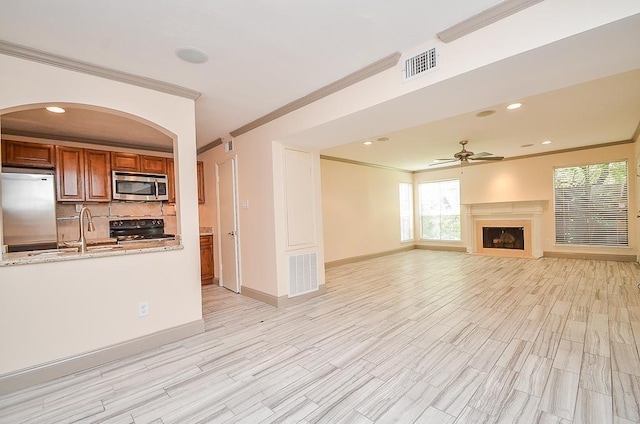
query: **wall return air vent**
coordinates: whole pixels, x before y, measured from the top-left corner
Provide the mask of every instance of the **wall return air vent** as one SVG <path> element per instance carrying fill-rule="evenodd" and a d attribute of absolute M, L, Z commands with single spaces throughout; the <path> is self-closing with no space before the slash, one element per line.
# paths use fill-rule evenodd
<path fill-rule="evenodd" d="M 437 48 L 434 47 L 405 60 L 403 72 L 403 81 L 407 81 L 433 70 L 437 69 L 439 65 L 439 56 Z"/>
<path fill-rule="evenodd" d="M 317 253 L 313 253 L 294 255 L 289 256 L 289 298 L 318 290 Z"/>

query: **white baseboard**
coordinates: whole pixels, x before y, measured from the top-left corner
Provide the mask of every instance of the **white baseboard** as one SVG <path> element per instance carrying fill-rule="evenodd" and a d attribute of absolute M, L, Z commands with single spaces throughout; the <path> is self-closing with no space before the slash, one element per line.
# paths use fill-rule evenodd
<path fill-rule="evenodd" d="M 204 320 L 200 319 L 190 323 L 167 329 L 127 341 L 66 358 L 61 359 L 5 374 L 0 376 L 0 395 L 12 392 L 70 374 L 88 369 L 129 356 L 201 333 L 205 332 Z"/>

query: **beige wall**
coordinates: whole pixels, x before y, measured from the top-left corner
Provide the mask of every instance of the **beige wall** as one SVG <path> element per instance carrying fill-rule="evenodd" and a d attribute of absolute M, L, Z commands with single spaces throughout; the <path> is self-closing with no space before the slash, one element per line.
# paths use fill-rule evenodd
<path fill-rule="evenodd" d="M 178 208 L 177 215 L 177 228 L 183 239 L 184 250 L 39 264 L 0 267 L 0 375 L 87 352 L 200 320 L 202 316 L 199 265 L 194 101 L 58 68 L 0 55 L 0 66 L 4 77 L 0 79 L 0 114 L 16 110 L 28 105 L 43 105 L 50 102 L 62 104 L 78 104 L 118 111 L 148 123 L 175 137 L 175 151 Z M 137 317 L 137 304 L 144 300 L 149 301 L 150 315 L 142 319 Z"/>
<path fill-rule="evenodd" d="M 321 159 L 323 217 L 325 256 L 326 262 L 389 251 L 405 247 L 407 243 L 400 243 L 399 194 L 399 182 L 412 182 L 413 177 L 411 173 Z"/>

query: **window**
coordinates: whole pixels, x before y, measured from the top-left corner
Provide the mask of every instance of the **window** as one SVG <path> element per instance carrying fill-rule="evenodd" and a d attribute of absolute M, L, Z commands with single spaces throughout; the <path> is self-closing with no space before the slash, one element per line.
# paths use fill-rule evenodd
<path fill-rule="evenodd" d="M 399 183 L 399 190 L 400 214 L 400 237 L 401 241 L 406 241 L 413 240 L 413 185 L 410 183 Z"/>
<path fill-rule="evenodd" d="M 432 240 L 461 240 L 460 221 L 460 205 L 459 180 L 450 180 L 446 181 L 423 183 L 419 183 L 419 199 L 420 213 L 421 239 Z"/>
<path fill-rule="evenodd" d="M 615 162 L 554 169 L 554 187 L 556 238 L 556 244 L 611 246 L 628 246 L 628 204 L 627 165 L 626 161 Z"/>

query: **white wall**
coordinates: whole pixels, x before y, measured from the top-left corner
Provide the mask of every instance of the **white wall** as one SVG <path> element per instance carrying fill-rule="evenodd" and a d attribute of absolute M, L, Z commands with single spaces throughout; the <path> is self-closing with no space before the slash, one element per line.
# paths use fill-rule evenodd
<path fill-rule="evenodd" d="M 277 296 L 281 297 L 289 295 L 289 258 L 293 256 L 315 254 L 318 285 L 325 285 L 323 225 L 322 218 L 321 176 L 319 152 L 307 149 L 290 146 L 273 142 L 273 172 L 275 223 L 276 244 L 275 248 L 277 269 Z"/>
<path fill-rule="evenodd" d="M 0 114 L 15 110 L 26 105 L 54 103 L 75 103 L 120 111 L 151 123 L 176 137 L 175 152 L 179 231 L 183 238 L 184 249 L 175 251 L 16 266 L 0 267 L 0 375 L 51 361 L 76 355 L 202 319 L 199 264 L 194 102 L 187 99 L 24 60 L 0 55 Z M 150 315 L 144 319 L 137 318 L 137 304 L 143 300 L 149 301 Z"/>

